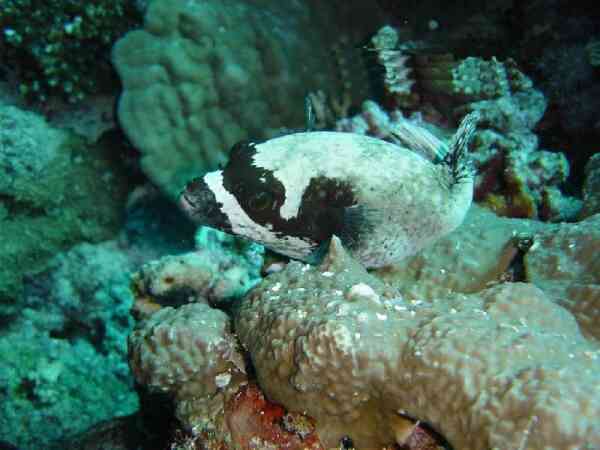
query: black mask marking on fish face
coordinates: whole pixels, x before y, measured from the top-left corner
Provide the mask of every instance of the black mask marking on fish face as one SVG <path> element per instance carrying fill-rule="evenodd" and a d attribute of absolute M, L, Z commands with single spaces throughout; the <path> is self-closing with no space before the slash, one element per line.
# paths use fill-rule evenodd
<path fill-rule="evenodd" d="M 179 197 L 182 208 L 187 211 L 193 220 L 197 223 L 219 229 L 226 232 L 231 232 L 231 224 L 228 218 L 221 210 L 221 203 L 217 202 L 214 194 L 202 178 L 197 178 L 188 183 Z"/>
<path fill-rule="evenodd" d="M 350 185 L 339 180 L 320 176 L 311 179 L 303 194 L 297 217 L 286 219 L 281 217 L 280 210 L 286 198 L 285 186 L 270 170 L 254 165 L 253 158 L 257 150 L 254 144 L 243 142 L 238 144 L 231 150 L 229 163 L 223 171 L 223 185 L 238 201 L 240 205 L 251 219 L 262 226 L 270 226 L 273 231 L 283 236 L 292 236 L 309 239 L 317 243 L 325 242 L 334 234 L 339 233 L 344 224 L 345 209 L 355 204 L 355 199 Z"/>
<path fill-rule="evenodd" d="M 231 149 L 229 162 L 223 171 L 223 186 L 235 197 L 246 214 L 255 222 L 264 226 L 269 223 L 274 225 L 281 220 L 279 210 L 285 199 L 285 188 L 273 175 L 271 171 L 253 165 L 253 157 L 257 151 L 254 143 L 240 142 Z"/>

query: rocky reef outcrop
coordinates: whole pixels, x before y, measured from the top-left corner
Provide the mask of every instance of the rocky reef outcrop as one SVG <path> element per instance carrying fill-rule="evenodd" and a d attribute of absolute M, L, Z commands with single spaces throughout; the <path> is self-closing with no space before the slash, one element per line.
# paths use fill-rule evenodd
<path fill-rule="evenodd" d="M 313 426 L 314 434 L 325 449 L 335 447 L 348 438 L 357 449 L 407 445 L 418 424 L 425 423 L 446 439 L 454 449 L 594 447 L 600 445 L 600 432 L 594 419 L 600 412 L 600 399 L 594 388 L 598 383 L 597 305 L 590 306 L 588 293 L 596 290 L 593 253 L 600 240 L 592 230 L 597 228 L 597 215 L 579 224 L 546 225 L 522 220 L 498 218 L 476 207 L 466 224 L 395 271 L 369 273 L 348 255 L 335 237 L 323 262 L 318 267 L 291 261 L 284 269 L 268 276 L 245 297 L 235 303 L 228 316 L 211 308 L 202 300 L 176 308 L 164 307 L 142 321 L 132 339 L 132 362 L 138 381 L 152 389 L 166 389 L 178 385 L 173 397 L 181 421 L 201 441 L 217 435 L 223 448 L 259 448 L 235 439 L 242 428 L 269 448 L 269 433 L 248 414 L 233 422 L 227 406 L 248 383 L 257 385 L 266 398 L 291 414 L 302 414 Z M 141 364 L 139 345 L 153 347 L 152 354 L 173 356 L 161 358 L 162 364 Z M 482 236 L 473 232 L 476 221 L 487 221 L 490 230 L 481 227 Z M 224 342 L 223 351 L 205 352 L 214 342 Z M 145 329 L 162 338 L 143 338 Z M 486 242 L 487 250 L 477 250 L 475 242 Z M 202 411 L 209 404 L 212 412 L 199 415 L 191 411 Z M 209 318 L 218 316 L 220 325 L 216 329 Z M 179 326 L 168 325 L 180 316 Z M 184 373 L 199 373 L 188 380 Z M 173 351 L 186 353 L 177 358 Z"/>

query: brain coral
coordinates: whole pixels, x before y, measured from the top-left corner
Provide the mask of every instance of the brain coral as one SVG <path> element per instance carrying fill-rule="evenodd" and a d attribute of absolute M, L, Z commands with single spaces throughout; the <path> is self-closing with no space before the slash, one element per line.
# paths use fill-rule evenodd
<path fill-rule="evenodd" d="M 336 447 L 344 435 L 350 435 L 357 449 L 380 448 L 395 442 L 401 443 L 407 427 L 404 416 L 427 421 L 458 449 L 482 450 L 495 449 L 532 449 L 600 448 L 600 407 L 598 349 L 581 335 L 574 317 L 552 301 L 536 286 L 523 283 L 504 283 L 473 295 L 451 294 L 445 298 L 409 301 L 397 296 L 348 257 L 335 238 L 322 266 L 312 267 L 292 261 L 284 271 L 270 276 L 245 299 L 236 315 L 235 328 L 242 343 L 251 356 L 260 385 L 269 399 L 283 404 L 289 410 L 301 411 L 316 419 L 317 432 L 326 448 Z"/>
<path fill-rule="evenodd" d="M 329 6 L 318 6 L 318 18 L 312 9 L 297 2 L 270 2 L 270 7 L 260 8 L 244 1 L 192 0 L 154 0 L 147 9 L 144 29 L 132 31 L 117 43 L 113 50 L 113 61 L 122 80 L 124 89 L 118 105 L 119 120 L 130 139 L 142 153 L 141 168 L 166 193 L 176 195 L 188 180 L 222 164 L 230 147 L 241 139 L 263 137 L 267 129 L 303 125 L 303 99 L 307 92 L 332 86 L 332 77 L 327 75 L 327 35 L 335 29 Z M 327 26 L 318 25 L 327 20 Z"/>

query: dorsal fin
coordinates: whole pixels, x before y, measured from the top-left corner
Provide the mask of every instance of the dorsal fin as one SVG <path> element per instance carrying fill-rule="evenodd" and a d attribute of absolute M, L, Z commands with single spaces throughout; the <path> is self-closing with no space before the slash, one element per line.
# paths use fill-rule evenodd
<path fill-rule="evenodd" d="M 316 120 L 313 101 L 311 98 L 310 94 L 305 96 L 304 108 L 305 116 L 305 122 L 306 132 L 314 131 L 316 126 Z"/>
<path fill-rule="evenodd" d="M 451 177 L 451 186 L 457 184 L 462 180 L 470 176 L 472 170 L 468 154 L 468 145 L 476 129 L 481 116 L 479 112 L 475 111 L 470 113 L 463 118 L 456 132 L 453 136 L 448 146 L 448 151 L 441 163 L 448 166 Z"/>
<path fill-rule="evenodd" d="M 391 134 L 396 139 L 405 146 L 434 163 L 440 163 L 448 152 L 448 148 L 446 144 L 427 129 L 412 122 L 404 119 L 395 124 Z"/>

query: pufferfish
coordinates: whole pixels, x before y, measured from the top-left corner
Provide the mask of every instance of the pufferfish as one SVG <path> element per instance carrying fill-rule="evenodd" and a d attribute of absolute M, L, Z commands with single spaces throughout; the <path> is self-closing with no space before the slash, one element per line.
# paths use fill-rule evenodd
<path fill-rule="evenodd" d="M 381 267 L 395 263 L 416 252 L 461 224 L 472 201 L 474 174 L 468 161 L 467 145 L 476 127 L 477 115 L 471 112 L 463 120 L 448 146 L 425 130 L 406 121 L 395 130 L 396 143 L 353 133 L 329 131 L 299 132 L 267 140 L 261 143 L 243 142 L 234 146 L 224 169 L 211 172 L 188 183 L 179 197 L 181 207 L 196 223 L 205 225 L 255 241 L 276 252 L 307 262 L 314 262 L 333 235 L 338 236 L 348 251 L 366 267 Z"/>

